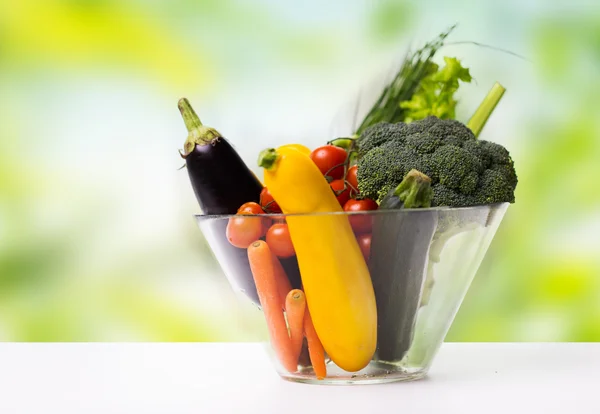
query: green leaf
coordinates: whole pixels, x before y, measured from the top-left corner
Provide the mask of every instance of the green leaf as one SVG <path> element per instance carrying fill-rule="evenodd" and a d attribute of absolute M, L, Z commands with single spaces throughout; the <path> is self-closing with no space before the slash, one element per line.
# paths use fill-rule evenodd
<path fill-rule="evenodd" d="M 428 75 L 423 78 L 416 92 L 409 101 L 400 102 L 399 107 L 406 110 L 405 118 L 405 122 L 409 122 L 425 118 L 432 115 L 442 119 L 451 119 L 455 118 L 455 110 L 457 102 L 454 96 L 459 87 L 459 81 L 470 83 L 472 79 L 468 68 L 464 68 L 457 58 L 449 57 L 444 57 L 445 65 L 441 70 L 437 65 L 432 64 L 428 71 Z"/>

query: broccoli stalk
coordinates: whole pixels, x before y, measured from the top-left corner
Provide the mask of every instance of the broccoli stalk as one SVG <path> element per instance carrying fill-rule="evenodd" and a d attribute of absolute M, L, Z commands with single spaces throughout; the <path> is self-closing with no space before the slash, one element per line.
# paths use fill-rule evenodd
<path fill-rule="evenodd" d="M 391 190 L 379 207 L 388 211 L 373 217 L 371 255 L 369 267 L 376 297 L 378 324 L 377 356 L 380 360 L 396 363 L 402 359 L 411 346 L 413 339 L 417 313 L 421 303 L 421 295 L 426 277 L 426 272 L 429 250 L 438 222 L 438 210 L 421 208 L 430 206 L 432 198 L 431 179 L 415 169 L 408 172 L 402 182 Z M 390 209 L 403 209 L 403 211 L 390 211 Z"/>
<path fill-rule="evenodd" d="M 426 208 L 430 207 L 433 194 L 431 187 L 431 179 L 426 175 L 415 169 L 411 169 L 405 176 L 402 182 L 395 188 L 391 189 L 382 201 L 379 208 L 382 209 L 421 208 Z"/>

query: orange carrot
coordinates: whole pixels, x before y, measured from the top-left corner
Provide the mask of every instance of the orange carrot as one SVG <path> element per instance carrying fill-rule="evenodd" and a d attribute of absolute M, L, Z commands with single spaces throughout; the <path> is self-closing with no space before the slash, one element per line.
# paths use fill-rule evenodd
<path fill-rule="evenodd" d="M 317 379 L 323 379 L 326 377 L 327 373 L 325 362 L 325 354 L 324 349 L 314 327 L 308 308 L 305 310 L 304 329 L 308 344 L 310 359 Z"/>
<path fill-rule="evenodd" d="M 292 290 L 291 284 L 289 280 L 281 263 L 275 254 L 272 254 L 272 258 L 274 265 L 275 275 L 278 293 L 280 298 L 281 308 L 285 310 L 286 297 L 288 293 Z"/>
<path fill-rule="evenodd" d="M 286 298 L 286 304 L 285 306 L 287 318 L 291 339 L 292 349 L 297 360 L 300 354 L 304 337 L 303 330 L 306 302 L 304 291 L 298 289 L 294 289 L 289 292 Z"/>
<path fill-rule="evenodd" d="M 297 369 L 297 358 L 294 354 L 285 319 L 282 311 L 281 300 L 277 287 L 275 265 L 272 254 L 266 242 L 260 240 L 251 244 L 247 249 L 250 266 L 258 293 L 259 298 L 267 323 L 271 345 L 283 367 L 290 372 L 295 372 Z"/>

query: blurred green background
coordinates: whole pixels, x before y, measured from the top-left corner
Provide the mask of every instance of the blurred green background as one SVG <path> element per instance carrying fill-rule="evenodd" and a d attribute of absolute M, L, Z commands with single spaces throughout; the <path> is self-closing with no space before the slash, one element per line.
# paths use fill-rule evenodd
<path fill-rule="evenodd" d="M 0 3 L 0 341 L 207 341 L 252 340 L 262 335 L 261 314 L 235 298 L 191 216 L 199 211 L 177 150 L 187 135 L 176 106 L 179 97 L 187 95 L 205 123 L 218 127 L 252 166 L 259 148 L 299 140 L 312 147 L 350 131 L 355 101 L 365 109 L 411 44 L 417 47 L 454 23 L 460 23 L 449 42 L 478 41 L 525 55 L 528 60 L 468 44 L 448 45 L 439 55 L 459 56 L 477 81 L 461 88 L 458 119 L 466 120 L 495 80 L 504 84 L 508 91 L 481 136 L 510 148 L 520 179 L 516 196 L 447 338 L 452 341 L 600 341 L 600 37 L 600 2 L 558 1 L 331 1 L 111 0 L 22 0 Z"/>

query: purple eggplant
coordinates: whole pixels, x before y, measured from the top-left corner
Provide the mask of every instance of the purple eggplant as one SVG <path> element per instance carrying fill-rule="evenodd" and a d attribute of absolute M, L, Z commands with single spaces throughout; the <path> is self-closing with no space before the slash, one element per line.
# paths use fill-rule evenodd
<path fill-rule="evenodd" d="M 262 184 L 227 140 L 215 129 L 203 125 L 186 98 L 179 100 L 178 106 L 184 120 L 189 133 L 184 145 L 184 150 L 181 154 L 185 161 L 191 183 L 202 212 L 207 215 L 235 214 L 240 206 L 247 202 L 259 202 Z"/>
<path fill-rule="evenodd" d="M 263 187 L 261 183 L 226 139 L 215 129 L 203 125 L 186 98 L 179 100 L 178 106 L 185 123 L 188 133 L 181 156 L 185 159 L 186 166 L 196 198 L 204 215 L 224 215 L 235 214 L 241 205 L 247 202 L 259 202 L 260 194 Z M 250 269 L 246 250 L 236 248 L 229 243 L 226 237 L 227 220 L 215 220 L 211 229 L 216 238 L 211 241 L 218 244 L 217 248 L 226 260 L 227 273 L 235 278 L 236 285 L 256 304 L 260 305 L 254 282 Z"/>

